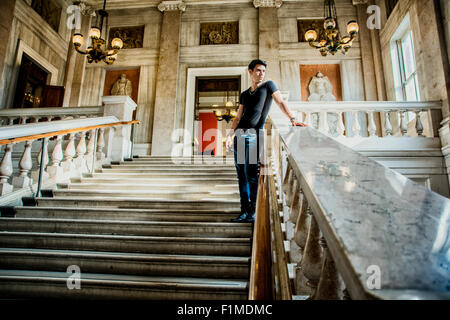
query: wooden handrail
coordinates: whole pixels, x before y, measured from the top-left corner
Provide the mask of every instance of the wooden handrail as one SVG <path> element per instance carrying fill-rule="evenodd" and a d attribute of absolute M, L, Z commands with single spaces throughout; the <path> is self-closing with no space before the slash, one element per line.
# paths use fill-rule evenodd
<path fill-rule="evenodd" d="M 9 139 L 4 139 L 0 140 L 0 145 L 4 145 L 33 140 L 61 135 L 65 135 L 70 133 L 86 131 L 102 128 L 110 127 L 114 126 L 125 125 L 135 124 L 139 123 L 139 120 L 134 120 L 132 121 L 125 121 L 119 122 L 100 125 L 90 126 L 57 131 L 41 134 L 21 137 Z"/>
<path fill-rule="evenodd" d="M 270 229 L 269 206 L 267 184 L 267 175 L 260 175 L 259 179 L 257 199 L 256 210 L 256 216 L 254 225 L 251 264 L 249 290 L 249 300 L 273 300 L 272 276 L 271 239 Z"/>

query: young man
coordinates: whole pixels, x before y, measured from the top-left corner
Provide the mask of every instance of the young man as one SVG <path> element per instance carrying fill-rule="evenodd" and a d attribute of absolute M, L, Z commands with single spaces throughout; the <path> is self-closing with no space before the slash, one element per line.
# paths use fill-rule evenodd
<path fill-rule="evenodd" d="M 240 102 L 237 115 L 232 125 L 232 129 L 227 136 L 226 146 L 229 150 L 234 143 L 234 158 L 239 184 L 241 207 L 241 215 L 231 221 L 236 222 L 254 222 L 259 174 L 259 157 L 262 147 L 263 128 L 271 105 L 274 100 L 281 110 L 290 120 L 293 126 L 305 126 L 304 124 L 296 122 L 295 118 L 290 111 L 275 83 L 272 81 L 263 82 L 265 75 L 267 62 L 257 59 L 251 62 L 248 67 L 251 83 L 251 87 L 240 95 Z"/>

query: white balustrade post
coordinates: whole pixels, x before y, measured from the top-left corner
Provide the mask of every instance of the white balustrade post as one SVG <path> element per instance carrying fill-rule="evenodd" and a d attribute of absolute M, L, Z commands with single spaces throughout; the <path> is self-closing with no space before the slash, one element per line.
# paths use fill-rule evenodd
<path fill-rule="evenodd" d="M 9 193 L 13 191 L 13 187 L 12 185 L 8 183 L 8 178 L 9 179 L 13 172 L 12 157 L 12 144 L 7 144 L 5 147 L 3 158 L 0 164 L 0 196 L 2 196 Z"/>
<path fill-rule="evenodd" d="M 97 144 L 96 157 L 96 162 L 101 168 L 101 165 L 105 159 L 105 155 L 103 151 L 104 145 L 105 147 L 104 133 L 105 129 L 104 128 L 100 128 L 99 131 Z"/>
<path fill-rule="evenodd" d="M 85 173 L 88 171 L 86 163 L 85 155 L 87 150 L 86 145 L 86 132 L 84 131 L 80 133 L 80 139 L 77 146 L 76 151 L 77 156 L 73 161 L 76 169 L 71 176 L 74 177 L 80 177 L 81 173 Z"/>
<path fill-rule="evenodd" d="M 338 137 L 344 137 L 345 133 L 346 133 L 344 119 L 344 112 L 337 112 L 338 116 L 337 127 Z"/>
<path fill-rule="evenodd" d="M 90 130 L 89 136 L 89 140 L 87 146 L 87 152 L 85 157 L 86 161 L 87 168 L 90 173 L 93 169 L 92 166 L 93 160 L 95 156 L 95 149 L 94 151 L 95 145 L 96 129 L 92 129 L 94 130 Z"/>
<path fill-rule="evenodd" d="M 107 147 L 106 154 L 108 158 L 110 155 L 111 161 L 123 161 L 127 157 L 131 157 L 131 126 L 128 125 L 116 127 L 113 137 L 111 137 L 112 143 L 110 146 L 107 142 L 106 149 Z M 104 96 L 102 100 L 104 104 L 104 116 L 114 116 L 121 121 L 131 121 L 133 117 L 133 112 L 137 106 L 135 102 L 129 96 Z M 108 149 L 112 147 L 112 151 Z M 110 129 L 110 133 L 112 133 Z"/>
<path fill-rule="evenodd" d="M 418 110 L 420 111 L 416 111 L 416 128 L 415 126 L 418 136 L 419 137 L 426 137 L 423 134 L 424 127 L 421 121 L 421 114 L 422 110 Z"/>
<path fill-rule="evenodd" d="M 63 168 L 64 176 L 61 182 L 65 183 L 69 183 L 70 182 L 70 178 L 74 173 L 76 169 L 73 159 L 76 154 L 75 143 L 75 133 L 70 133 L 69 137 L 69 141 L 64 152 L 64 159 L 61 163 L 61 167 Z"/>
<path fill-rule="evenodd" d="M 42 153 L 43 153 L 43 157 L 42 170 L 43 170 L 42 181 L 48 180 L 49 176 L 49 175 L 45 170 L 49 162 L 48 149 L 49 138 L 44 138 L 44 142 L 43 147 L 40 148 L 40 151 L 37 157 L 38 168 L 32 172 L 32 178 L 35 182 L 39 180 L 39 172 L 40 170 Z"/>
<path fill-rule="evenodd" d="M 307 111 L 305 113 L 305 124 L 308 124 L 306 125 L 311 126 L 311 112 Z"/>
<path fill-rule="evenodd" d="M 390 120 L 389 115 L 389 111 L 385 111 L 385 126 L 386 136 L 390 137 L 391 135 L 392 137 L 392 128 L 393 130 Z"/>
<path fill-rule="evenodd" d="M 401 120 L 400 129 L 402 136 L 407 136 L 408 127 L 407 122 L 406 115 L 407 111 L 403 110 L 402 110 L 399 111 Z"/>
<path fill-rule="evenodd" d="M 31 180 L 29 176 L 28 178 L 28 173 L 32 168 L 32 159 L 31 155 L 32 141 L 26 141 L 24 151 L 21 158 L 19 162 L 19 166 L 20 174 L 19 176 L 14 177 L 12 183 L 14 187 L 19 188 L 23 188 L 28 187 L 32 185 L 32 178 Z"/>
<path fill-rule="evenodd" d="M 376 114 L 372 111 L 368 111 L 368 130 L 370 137 L 377 137 L 377 131 L 376 124 L 374 118 L 374 114 Z"/>
<path fill-rule="evenodd" d="M 361 135 L 361 127 L 359 122 L 358 111 L 353 111 L 353 131 L 354 137 L 360 137 Z"/>
<path fill-rule="evenodd" d="M 63 160 L 62 141 L 63 135 L 59 135 L 56 139 L 56 143 L 52 152 L 51 159 L 51 165 L 47 167 L 47 173 L 49 174 L 49 178 L 53 183 L 60 182 L 63 178 L 63 169 L 60 165 L 62 160 Z"/>

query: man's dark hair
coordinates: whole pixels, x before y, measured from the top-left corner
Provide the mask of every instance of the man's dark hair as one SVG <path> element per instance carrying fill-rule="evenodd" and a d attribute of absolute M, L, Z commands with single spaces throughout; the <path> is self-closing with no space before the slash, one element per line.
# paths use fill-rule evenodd
<path fill-rule="evenodd" d="M 251 61 L 248 67 L 248 69 L 253 71 L 257 64 L 258 65 L 262 65 L 266 67 L 267 67 L 267 63 L 265 61 L 258 59 L 254 59 L 256 60 Z"/>

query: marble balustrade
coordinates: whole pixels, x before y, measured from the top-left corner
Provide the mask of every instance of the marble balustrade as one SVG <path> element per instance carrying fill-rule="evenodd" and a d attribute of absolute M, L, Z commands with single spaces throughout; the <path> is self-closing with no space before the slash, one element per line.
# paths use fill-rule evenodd
<path fill-rule="evenodd" d="M 32 158 L 31 145 L 37 139 L 32 139 L 24 142 L 10 143 L 5 145 L 0 167 L 0 197 L 22 188 L 32 188 L 39 180 L 40 168 L 42 164 L 42 182 L 48 187 L 52 187 L 59 183 L 68 184 L 71 178 L 80 178 L 83 174 L 91 172 L 95 169 L 112 160 L 105 155 L 111 151 L 111 143 L 105 144 L 105 135 L 109 134 L 111 142 L 115 137 L 116 129 L 123 125 L 119 125 L 103 128 L 82 130 L 71 133 L 57 135 L 58 130 L 77 128 L 86 128 L 92 126 L 118 123 L 118 119 L 112 116 L 104 117 L 74 120 L 61 120 L 52 122 L 53 126 L 46 126 L 46 123 L 19 125 L 3 128 L 3 139 L 10 139 L 30 135 L 17 133 L 22 131 L 34 134 L 38 130 L 40 134 L 55 132 L 55 136 L 39 139 L 40 151 L 35 160 Z M 18 165 L 18 172 L 14 172 L 12 157 L 14 149 L 20 144 L 26 144 Z M 53 149 L 49 149 L 49 140 L 53 140 Z M 33 170 L 33 161 L 39 165 Z M 20 127 L 27 127 L 25 131 Z M 8 136 L 7 131 L 12 132 Z"/>
<path fill-rule="evenodd" d="M 442 109 L 442 102 L 392 102 L 378 101 L 374 102 L 366 101 L 346 101 L 344 102 L 289 102 L 290 109 L 297 114 L 297 119 L 313 127 L 322 133 L 337 138 L 364 137 L 375 137 L 381 135 L 381 137 L 389 137 L 394 135 L 403 136 L 424 137 L 424 124 L 421 116 L 429 111 Z M 409 123 L 415 121 L 414 128 L 409 129 Z M 394 121 L 398 123 L 394 131 L 392 121 Z"/>
<path fill-rule="evenodd" d="M 103 115 L 103 106 L 94 106 L 92 107 L 76 107 L 54 108 L 35 108 L 13 109 L 6 109 L 0 110 L 0 126 L 11 126 L 15 124 L 35 123 L 43 121 L 49 121 L 70 119 L 89 118 L 97 117 Z"/>
<path fill-rule="evenodd" d="M 284 204 L 282 222 L 286 241 L 291 242 L 290 253 L 294 286 L 292 295 L 306 299 L 450 299 L 449 287 L 450 279 L 448 253 L 450 249 L 450 200 L 439 195 L 341 144 L 312 128 L 291 128 L 275 118 L 270 120 L 271 134 L 267 140 L 272 171 L 279 189 L 279 201 Z"/>

